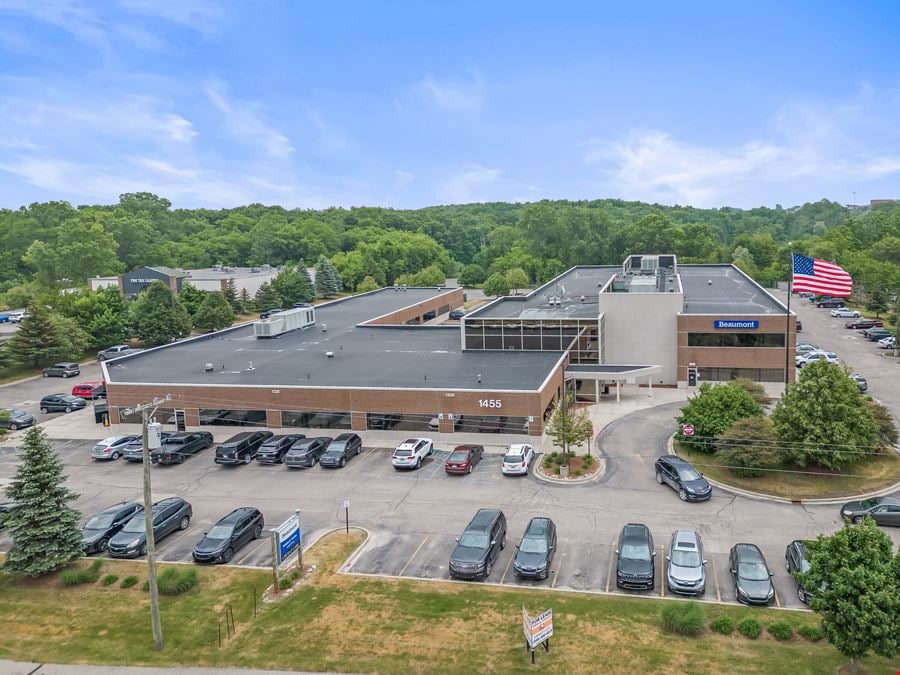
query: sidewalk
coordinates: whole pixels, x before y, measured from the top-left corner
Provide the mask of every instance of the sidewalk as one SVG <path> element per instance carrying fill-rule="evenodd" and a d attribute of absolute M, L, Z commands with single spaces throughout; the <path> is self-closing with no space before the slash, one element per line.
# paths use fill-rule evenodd
<path fill-rule="evenodd" d="M 283 671 L 229 668 L 169 667 L 100 666 L 90 665 L 43 664 L 5 660 L 0 660 L 0 675 L 158 675 L 314 675 L 306 671 Z"/>

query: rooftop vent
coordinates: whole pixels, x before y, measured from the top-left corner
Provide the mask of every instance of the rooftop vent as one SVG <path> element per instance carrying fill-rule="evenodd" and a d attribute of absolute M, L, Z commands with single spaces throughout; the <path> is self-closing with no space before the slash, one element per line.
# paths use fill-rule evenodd
<path fill-rule="evenodd" d="M 335 354 L 333 351 L 327 351 L 325 354 L 327 358 L 334 358 Z"/>
<path fill-rule="evenodd" d="M 204 371 L 207 372 L 213 372 L 214 370 L 214 365 L 211 363 L 205 363 L 204 367 Z"/>

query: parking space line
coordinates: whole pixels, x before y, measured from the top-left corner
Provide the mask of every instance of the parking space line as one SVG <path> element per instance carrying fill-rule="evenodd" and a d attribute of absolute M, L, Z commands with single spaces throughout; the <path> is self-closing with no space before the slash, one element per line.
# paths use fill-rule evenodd
<path fill-rule="evenodd" d="M 777 590 L 774 585 L 774 583 L 772 583 L 772 587 L 774 595 L 776 606 L 780 608 L 782 606 L 779 599 Z"/>
<path fill-rule="evenodd" d="M 568 540 L 564 540 L 560 550 L 560 553 L 556 567 L 557 568 L 554 572 L 554 577 L 551 583 L 551 588 L 555 588 L 557 584 L 560 574 L 560 570 L 563 562 L 563 558 L 566 554 L 564 551 L 567 549 Z"/>
<path fill-rule="evenodd" d="M 403 566 L 397 575 L 402 577 L 407 568 L 422 548 L 427 541 L 430 535 L 426 535 L 415 550 L 412 555 L 409 559 Z"/>
<path fill-rule="evenodd" d="M 252 547 L 250 551 L 245 554 L 239 561 L 231 563 L 233 564 L 240 565 L 258 550 L 258 549 L 265 544 L 271 545 L 271 539 L 262 535 L 258 541 L 257 545 Z"/>
<path fill-rule="evenodd" d="M 721 603 L 721 597 L 718 577 L 716 564 L 715 566 L 714 561 L 712 565 L 717 601 Z"/>
<path fill-rule="evenodd" d="M 612 548 L 605 589 L 605 592 L 609 592 L 610 585 L 612 572 L 613 568 L 613 562 L 617 555 L 615 551 L 615 540 L 612 544 Z"/>
<path fill-rule="evenodd" d="M 661 550 L 660 565 L 660 596 L 664 598 L 665 596 L 666 581 L 665 580 L 665 543 L 659 546 Z"/>
<path fill-rule="evenodd" d="M 511 565 L 516 556 L 512 555 L 509 560 L 505 568 L 502 576 L 500 580 L 501 585 L 505 582 L 506 576 Z"/>

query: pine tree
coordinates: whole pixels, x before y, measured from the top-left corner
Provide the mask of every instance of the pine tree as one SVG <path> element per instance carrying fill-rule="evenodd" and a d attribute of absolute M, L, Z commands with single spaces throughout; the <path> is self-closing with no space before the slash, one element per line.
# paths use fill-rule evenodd
<path fill-rule="evenodd" d="M 79 497 L 65 486 L 66 477 L 61 461 L 48 442 L 42 428 L 35 426 L 28 430 L 21 448 L 21 462 L 12 481 L 6 489 L 7 496 L 21 506 L 7 515 L 4 522 L 9 529 L 13 542 L 3 566 L 6 571 L 35 577 L 52 572 L 82 556 L 84 551 L 81 534 L 78 528 L 79 513 L 69 505 Z"/>
<path fill-rule="evenodd" d="M 132 324 L 135 334 L 140 340 L 152 344 L 165 344 L 175 339 L 185 337 L 191 333 L 191 318 L 181 301 L 172 294 L 168 286 L 160 281 L 154 281 L 139 296 L 131 306 Z"/>
<path fill-rule="evenodd" d="M 182 286 L 178 296 L 181 302 L 187 311 L 189 315 L 193 316 L 206 298 L 206 292 L 197 288 L 185 280 Z"/>
<path fill-rule="evenodd" d="M 255 296 L 255 300 L 258 310 L 263 311 L 282 308 L 282 300 L 278 292 L 272 286 L 269 282 L 264 282 L 257 291 Z"/>
<path fill-rule="evenodd" d="M 330 275 L 328 267 L 330 263 L 324 255 L 320 255 L 315 268 L 316 272 L 315 285 L 316 293 L 326 298 L 335 293 L 334 288 L 334 276 Z"/>
<path fill-rule="evenodd" d="M 236 313 L 243 313 L 243 309 L 239 298 L 238 297 L 234 280 L 233 278 L 227 281 L 223 294 L 225 299 Z"/>
<path fill-rule="evenodd" d="M 292 305 L 298 302 L 309 302 L 315 294 L 304 268 L 304 274 L 300 274 L 298 269 L 290 266 L 286 266 L 271 282 L 272 288 L 277 291 L 284 305 Z"/>
<path fill-rule="evenodd" d="M 235 314 L 233 307 L 229 304 L 221 292 L 209 292 L 193 317 L 193 323 L 196 328 L 208 330 L 217 330 L 230 326 L 234 320 Z"/>
<path fill-rule="evenodd" d="M 66 336 L 62 331 L 60 323 L 45 305 L 33 301 L 28 308 L 26 317 L 22 321 L 19 328 L 8 342 L 7 353 L 9 360 L 26 366 L 35 367 L 46 365 L 69 355 L 68 351 L 70 346 Z"/>
<path fill-rule="evenodd" d="M 241 290 L 240 297 L 239 301 L 241 306 L 241 312 L 243 313 L 251 310 L 255 308 L 255 301 L 251 297 L 247 288 L 243 287 Z"/>
<path fill-rule="evenodd" d="M 310 302 L 315 299 L 316 293 L 316 289 L 310 276 L 304 261 L 301 260 L 297 268 L 298 273 L 302 279 L 305 289 L 305 293 L 304 302 Z"/>

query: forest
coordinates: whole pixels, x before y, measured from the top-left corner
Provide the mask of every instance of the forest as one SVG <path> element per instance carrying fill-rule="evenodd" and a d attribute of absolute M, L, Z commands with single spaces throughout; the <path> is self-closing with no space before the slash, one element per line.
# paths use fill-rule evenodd
<path fill-rule="evenodd" d="M 123 194 L 117 204 L 77 206 L 59 200 L 0 212 L 0 307 L 20 308 L 40 292 L 82 287 L 91 276 L 116 274 L 147 264 L 196 269 L 217 264 L 240 266 L 313 263 L 324 256 L 338 269 L 345 291 L 355 292 L 361 283 L 385 285 L 434 267 L 468 285 L 481 285 L 490 274 L 522 268 L 531 284 L 541 283 L 575 264 L 618 264 L 630 253 L 675 252 L 681 262 L 708 263 L 734 262 L 765 286 L 788 278 L 790 250 L 838 262 L 850 272 L 861 295 L 881 291 L 894 294 L 900 285 L 900 203 L 853 210 L 827 199 L 793 208 L 701 209 L 608 199 L 585 201 L 543 201 L 535 203 L 485 203 L 429 207 L 415 210 L 369 207 L 304 210 L 254 204 L 231 209 L 174 209 L 167 199 L 148 193 Z"/>

